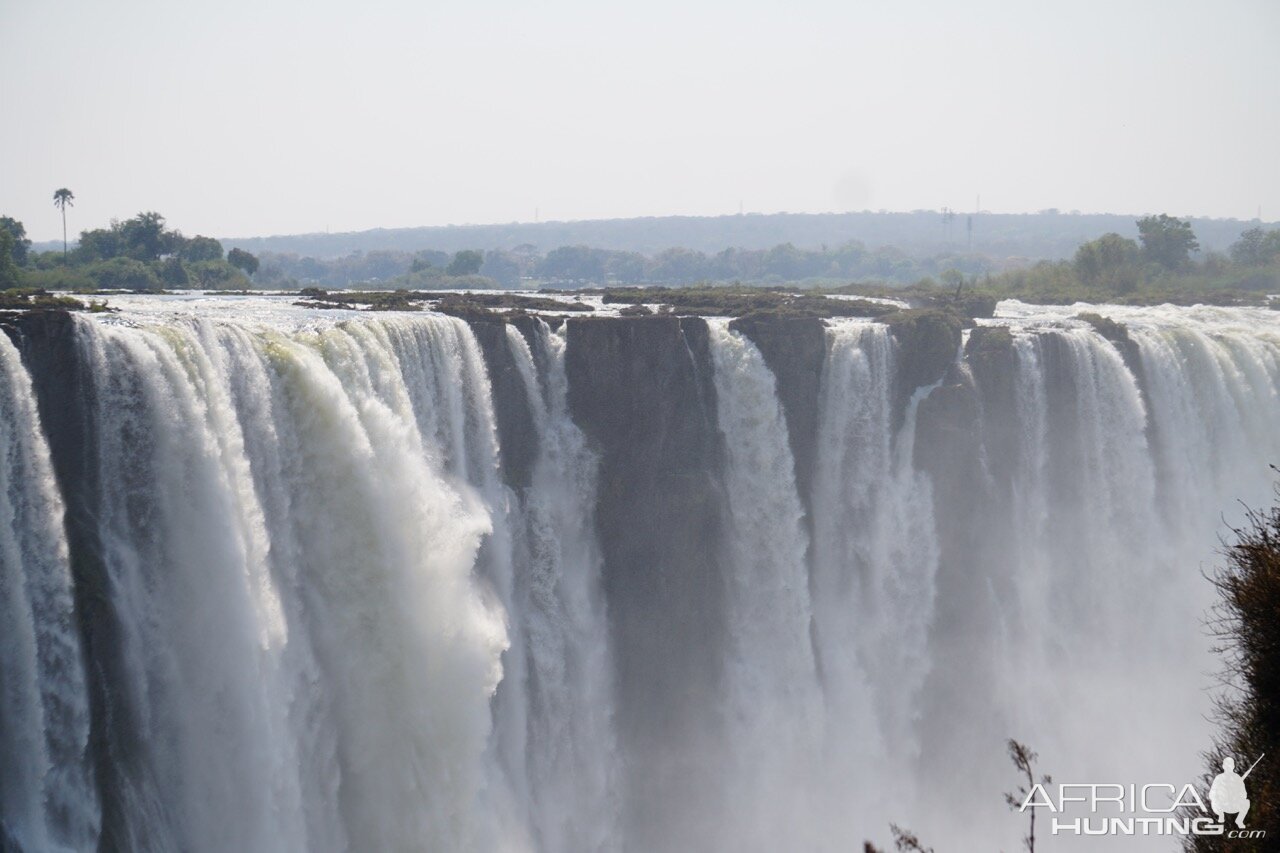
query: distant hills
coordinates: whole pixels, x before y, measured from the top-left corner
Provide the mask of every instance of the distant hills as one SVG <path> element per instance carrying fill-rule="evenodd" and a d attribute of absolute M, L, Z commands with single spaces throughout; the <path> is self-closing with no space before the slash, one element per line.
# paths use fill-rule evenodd
<path fill-rule="evenodd" d="M 324 259 L 377 250 L 456 252 L 463 249 L 509 250 L 528 245 L 541 254 L 561 246 L 580 245 L 653 254 L 672 247 L 684 247 L 712 254 L 727 248 L 762 249 L 789 242 L 800 248 L 833 247 L 854 239 L 871 248 L 890 245 L 916 256 L 971 253 L 997 258 L 1059 259 L 1070 256 L 1080 243 L 1110 231 L 1136 238 L 1136 215 L 1059 213 L 1051 210 L 1033 214 L 955 213 L 948 221 L 941 211 L 753 214 L 706 217 L 674 216 L 619 219 L 479 225 L 459 225 L 224 239 L 222 244 L 254 252 L 288 253 Z M 1224 251 L 1247 228 L 1260 223 L 1242 220 L 1191 218 L 1203 251 Z"/>

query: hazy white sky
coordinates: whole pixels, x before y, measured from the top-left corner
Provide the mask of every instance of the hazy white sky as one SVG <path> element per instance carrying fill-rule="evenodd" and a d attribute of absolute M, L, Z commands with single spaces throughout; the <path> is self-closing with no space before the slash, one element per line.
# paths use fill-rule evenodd
<path fill-rule="evenodd" d="M 0 213 L 19 217 L 36 240 L 61 236 L 51 193 L 62 185 L 76 192 L 71 233 L 154 208 L 186 233 L 237 236 L 453 223 L 680 214 L 868 209 L 973 208 L 1010 212 L 1044 209 L 1250 217 L 1280 217 L 1280 3 L 1275 0 L 1111 0 L 915 2 L 476 2 L 204 0 L 0 0 Z"/>

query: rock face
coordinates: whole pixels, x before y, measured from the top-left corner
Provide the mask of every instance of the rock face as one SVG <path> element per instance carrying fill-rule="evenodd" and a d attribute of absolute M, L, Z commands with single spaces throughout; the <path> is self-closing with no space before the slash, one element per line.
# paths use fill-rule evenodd
<path fill-rule="evenodd" d="M 667 849 L 671 838 L 708 837 L 713 827 L 665 827 L 656 806 L 676 795 L 704 801 L 713 787 L 698 756 L 717 738 L 719 727 L 709 714 L 719 679 L 722 600 L 721 541 L 723 533 L 722 445 L 715 421 L 715 400 L 707 326 L 701 318 L 652 317 L 568 319 L 566 365 L 572 415 L 601 459 L 596 523 L 604 560 L 604 585 L 618 678 L 619 735 L 627 753 L 637 760 L 625 820 L 646 849 Z"/>
<path fill-rule="evenodd" d="M 501 454 L 501 471 L 506 484 L 515 489 L 528 488 L 538 453 L 538 438 L 527 392 L 511 351 L 507 335 L 507 320 L 497 316 L 483 315 L 467 320 L 482 350 L 492 389 L 492 396 Z"/>
<path fill-rule="evenodd" d="M 895 397 L 895 432 L 901 426 L 907 403 L 918 388 L 928 386 L 942 379 L 955 360 L 960 346 L 963 322 L 960 316 L 950 311 L 934 309 L 910 309 L 896 312 L 884 317 L 898 345 L 898 356 Z"/>
<path fill-rule="evenodd" d="M 807 514 L 812 515 L 811 499 L 817 442 L 819 395 L 827 348 L 825 327 L 822 320 L 815 318 L 789 317 L 763 317 L 753 315 L 733 321 L 731 328 L 742 333 L 755 344 L 776 380 L 778 394 L 787 424 L 789 440 L 795 464 L 796 483 Z"/>
<path fill-rule="evenodd" d="M 102 811 L 101 849 L 130 849 L 130 839 L 122 837 L 125 783 L 136 760 L 134 714 L 127 698 L 113 688 L 128 681 L 120 671 L 122 630 L 107 593 L 108 583 L 96 521 L 100 497 L 97 457 L 97 431 L 93 413 L 96 391 L 93 376 L 79 355 L 75 317 L 63 311 L 37 311 L 6 319 L 2 325 L 20 351 L 32 381 L 59 488 L 64 500 L 66 533 L 74 585 L 74 605 L 85 658 L 98 664 L 87 669 L 91 718 L 89 748 L 93 757 Z"/>
<path fill-rule="evenodd" d="M 616 678 L 618 735 L 629 758 L 625 821 L 638 849 L 674 849 L 675 839 L 711 847 L 717 827 L 695 823 L 723 813 L 713 800 L 724 786 L 709 777 L 708 750 L 717 750 L 724 722 L 716 718 L 727 632 L 724 621 L 725 539 L 724 446 L 716 418 L 715 388 L 707 324 L 702 318 L 662 315 L 568 318 L 565 362 L 571 414 L 600 460 L 595 513 Z M 76 319 L 62 312 L 34 312 L 0 321 L 18 345 L 31 373 L 64 500 L 80 630 L 92 668 L 92 742 L 104 807 L 104 849 L 129 848 L 132 840 L 121 836 L 124 780 L 147 774 L 130 764 L 138 727 L 127 696 L 113 695 L 113 685 L 127 683 L 119 673 L 121 628 L 109 602 L 95 519 L 101 499 L 97 479 L 94 381 L 77 348 Z M 972 370 L 956 366 L 962 320 L 949 310 L 898 311 L 887 319 L 898 346 L 897 423 L 916 389 L 942 382 L 919 406 L 916 463 L 932 474 L 940 501 L 970 509 L 952 516 L 939 534 L 943 553 L 938 624 L 950 632 L 962 621 L 981 560 L 961 561 L 951 555 L 982 553 L 971 532 L 983 528 L 982 513 L 1001 511 L 1008 499 L 987 492 L 978 448 L 982 411 L 1012 412 L 1014 363 L 1011 339 L 1003 329 L 974 329 L 966 355 Z M 828 348 L 824 320 L 812 317 L 759 314 L 734 320 L 733 328 L 753 341 L 773 373 L 788 429 L 799 496 L 809 510 L 815 473 L 820 390 Z M 538 451 L 538 437 L 527 393 L 511 350 L 507 326 L 512 325 L 530 340 L 542 321 L 531 316 L 476 315 L 465 318 L 481 346 L 491 383 L 503 478 L 516 492 L 528 486 Z M 697 802 L 682 819 L 695 825 L 670 826 L 672 801 Z M 934 694 L 964 697 L 967 685 L 955 684 Z"/>
<path fill-rule="evenodd" d="M 1146 377 L 1138 345 L 1132 338 L 1126 325 L 1107 317 L 1091 312 L 1084 312 L 1077 315 L 1076 319 L 1088 322 L 1100 336 L 1111 342 L 1124 360 L 1126 365 L 1133 374 L 1141 387 L 1146 391 Z"/>
<path fill-rule="evenodd" d="M 1015 387 L 1017 366 L 1012 334 L 1006 327 L 980 327 L 972 330 L 965 347 L 964 355 L 975 385 L 980 406 L 979 416 L 986 412 L 982 426 L 994 447 L 1016 447 L 1017 421 L 1015 415 Z M 1010 466 L 1015 462 L 1012 454 L 1004 453 L 985 460 L 992 468 L 993 479 L 998 483 L 1007 483 L 1011 476 Z"/>
<path fill-rule="evenodd" d="M 936 516 L 939 557 L 935 621 L 931 628 L 932 639 L 930 654 L 935 661 L 925 691 L 924 732 L 946 732 L 955 714 L 980 714 L 998 678 L 979 650 L 992 648 L 998 626 L 972 616 L 990 610 L 984 597 L 1009 595 L 1008 582 L 992 568 L 1006 564 L 997 554 L 1008 543 L 983 533 L 999 526 L 993 519 L 1008 516 L 1011 454 L 986 454 L 983 446 L 1015 447 L 1014 389 L 1015 367 L 1013 341 L 1007 329 L 979 327 L 972 330 L 964 351 L 964 361 L 953 364 L 940 385 L 921 401 L 917 414 L 915 463 L 931 479 L 934 505 L 949 510 Z M 921 750 L 930 772 L 940 772 L 948 766 L 973 765 L 977 758 L 966 752 L 972 745 L 940 736 Z"/>

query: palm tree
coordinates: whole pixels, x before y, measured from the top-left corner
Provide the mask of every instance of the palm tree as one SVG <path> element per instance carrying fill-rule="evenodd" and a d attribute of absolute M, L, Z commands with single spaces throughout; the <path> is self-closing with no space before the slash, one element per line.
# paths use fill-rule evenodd
<path fill-rule="evenodd" d="M 66 206 L 73 206 L 74 195 L 68 188 L 60 188 L 54 194 L 53 199 L 55 206 L 61 210 L 63 223 L 64 241 L 64 262 L 67 256 L 66 211 Z"/>

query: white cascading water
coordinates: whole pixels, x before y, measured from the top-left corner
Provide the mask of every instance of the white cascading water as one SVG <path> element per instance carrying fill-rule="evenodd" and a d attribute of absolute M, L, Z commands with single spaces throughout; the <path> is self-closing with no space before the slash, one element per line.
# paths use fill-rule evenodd
<path fill-rule="evenodd" d="M 1009 735 L 1029 743 L 1041 753 L 1045 768 L 1059 778 L 1170 778 L 1171 772 L 1195 773 L 1195 765 L 1180 767 L 1159 760 L 1168 747 L 1145 735 L 1159 706 L 1145 704 L 1158 694 L 1162 703 L 1181 695 L 1184 708 L 1199 696 L 1185 693 L 1184 669 L 1199 675 L 1203 668 L 1186 666 L 1198 632 L 1191 600 L 1170 595 L 1162 580 L 1177 559 L 1163 537 L 1156 507 L 1155 473 L 1147 433 L 1148 416 L 1137 382 L 1116 347 L 1082 324 L 1077 327 L 1015 334 L 1017 443 L 1013 479 L 1008 558 L 995 572 L 1013 583 L 1012 606 L 996 604 L 993 614 L 1002 627 L 999 692 L 992 710 Z M 1130 697 L 1135 673 L 1160 667 L 1172 668 L 1180 675 L 1174 684 L 1144 684 L 1145 698 Z M 1048 389 L 1044 335 L 1053 336 L 1066 384 Z M 1180 606 L 1182 637 L 1166 637 L 1166 606 Z M 1195 730 L 1194 721 L 1182 720 L 1176 728 Z M 1073 400 L 1070 406 L 1055 405 L 1064 394 Z M 1123 708 L 1116 708 L 1117 696 L 1124 696 Z"/>
<path fill-rule="evenodd" d="M 1062 668 L 1074 664 L 1089 669 L 1110 655 L 1096 644 L 1121 644 L 1130 649 L 1144 638 L 1145 627 L 1132 618 L 1135 598 L 1151 590 L 1152 572 L 1168 561 L 1163 543 L 1156 537 L 1155 480 L 1146 433 L 1146 411 L 1135 379 L 1114 347 L 1087 327 L 1052 332 L 1062 345 L 1073 386 L 1074 405 L 1062 414 L 1074 419 L 1057 423 L 1058 432 L 1051 435 L 1049 401 L 1043 384 L 1046 371 L 1036 336 L 1016 337 L 1019 435 L 1018 466 L 1013 483 L 1015 520 L 1009 530 L 1017 539 L 1009 574 L 1017 591 L 1017 612 L 1005 614 L 1011 650 L 1037 649 L 1027 679 L 1037 672 L 1052 685 L 1078 686 L 1062 676 Z M 1065 472 L 1073 474 L 1068 499 L 1056 499 L 1054 480 L 1066 481 Z M 1027 721 L 1040 711 L 1028 706 L 1013 717 L 1016 723 Z M 1019 565 L 1037 566 L 1038 571 L 1011 571 Z M 1048 697 L 1036 696 L 1036 707 Z M 1059 704 L 1071 697 L 1055 696 Z"/>
<path fill-rule="evenodd" d="M 725 438 L 725 482 L 729 522 L 725 614 L 728 632 L 722 710 L 730 756 L 722 772 L 729 811 L 721 823 L 723 850 L 779 850 L 797 842 L 798 816 L 812 817 L 806 806 L 813 795 L 812 779 L 821 740 L 822 708 L 810 633 L 811 610 L 807 562 L 808 536 L 805 530 L 784 415 L 777 396 L 775 379 L 754 344 L 729 328 L 727 320 L 710 320 L 709 325 L 719 426 Z"/>
<path fill-rule="evenodd" d="M 828 807 L 841 832 L 860 825 L 871 835 L 890 819 L 908 823 L 913 787 L 908 768 L 918 753 L 917 723 L 920 691 L 929 667 L 926 645 L 934 604 L 933 578 L 939 560 L 929 484 L 913 467 L 915 415 L 922 393 L 912 396 L 902 427 L 895 432 L 893 413 L 896 344 L 884 325 L 844 320 L 828 328 L 828 352 L 819 399 L 818 444 L 813 500 L 814 526 L 813 568 L 814 632 L 830 722 L 827 749 Z"/>
<path fill-rule="evenodd" d="M 40 424 L 30 379 L 13 344 L 0 332 L 0 849 L 81 850 L 95 843 L 100 819 L 88 752 L 89 710 L 79 638 L 73 620 L 72 583 L 66 543 L 62 536 L 63 509 Z"/>
<path fill-rule="evenodd" d="M 91 375 L 95 511 L 106 581 L 98 588 L 73 588 L 62 509 L 27 370 L 5 334 L 0 343 L 0 842 L 29 850 L 95 850 L 100 840 L 135 850 L 626 850 L 628 757 L 616 728 L 618 686 L 594 515 L 599 462 L 570 414 L 565 337 L 537 321 L 505 338 L 531 413 L 537 448 L 527 486 L 506 484 L 490 379 L 476 336 L 464 321 L 432 314 L 360 316 L 278 308 L 252 320 L 227 301 L 223 319 L 193 319 L 147 297 L 124 299 L 126 314 L 75 318 L 76 352 Z M 1002 743 L 1014 736 L 1041 752 L 1040 769 L 1060 780 L 1189 782 L 1201 773 L 1212 660 L 1201 620 L 1213 593 L 1201 576 L 1239 505 L 1267 503 L 1280 441 L 1280 314 L 1247 309 L 1099 308 L 1127 327 L 1132 344 L 1113 344 L 1067 310 L 1003 303 L 994 322 L 1012 332 L 1010 399 L 987 398 L 976 422 L 948 423 L 975 446 L 974 459 L 921 462 L 939 416 L 933 385 L 900 399 L 898 344 L 883 324 L 832 320 L 819 395 L 813 492 L 801 496 L 777 383 L 757 348 L 723 321 L 709 321 L 717 422 L 724 446 L 723 614 L 722 675 L 714 710 L 726 736 L 706 749 L 721 850 L 850 849 L 867 837 L 887 847 L 890 820 L 910 827 L 939 849 L 1014 849 L 1025 826 L 1000 797 L 1017 783 Z M 110 726 L 91 748 L 88 681 L 101 661 L 82 661 L 72 591 L 108 603 L 120 629 L 109 686 Z M 103 767 L 115 768 L 117 815 L 106 826 L 97 788 Z M 944 383 L 976 382 L 982 371 L 964 362 Z M 674 827 L 696 803 L 667 803 Z M 968 593 L 963 610 L 948 607 L 957 585 Z"/>
<path fill-rule="evenodd" d="M 149 330 L 83 324 L 98 376 L 106 382 L 98 404 L 102 428 L 103 531 L 114 597 L 124 612 L 134 703 L 147 743 L 151 787 L 138 790 L 137 825 L 128 835 L 139 846 L 258 850 L 380 849 L 498 847 L 515 820 L 503 779 L 489 765 L 489 699 L 503 673 L 499 656 L 507 644 L 499 603 L 487 603 L 474 574 L 482 537 L 494 527 L 478 493 L 447 470 L 486 441 L 452 433 L 468 422 L 463 404 L 432 405 L 455 416 L 445 444 L 419 430 L 412 393 L 453 393 L 484 378 L 466 375 L 471 334 L 456 319 L 430 318 L 398 331 L 432 346 L 443 382 L 408 390 L 387 326 L 330 327 L 293 336 L 187 323 Z"/>
<path fill-rule="evenodd" d="M 539 321 L 534 329 L 537 354 L 516 327 L 507 325 L 508 344 L 524 384 L 537 433 L 539 452 L 525 500 L 528 564 L 518 580 L 518 612 L 529 655 L 530 726 L 528 740 L 528 766 L 532 819 L 541 850 L 603 851 L 618 848 L 619 778 L 617 745 L 613 729 L 614 700 L 605 604 L 600 587 L 601 558 L 593 529 L 597 462 L 568 412 L 568 387 L 564 365 L 565 340 Z"/>
<path fill-rule="evenodd" d="M 1011 511 L 1007 526 L 993 527 L 986 535 L 1008 537 L 1007 560 L 992 573 L 1012 580 L 1016 596 L 990 613 L 1001 626 L 998 693 L 989 704 L 992 722 L 975 721 L 969 733 L 997 753 L 1000 737 L 1017 737 L 1041 752 L 1041 770 L 1060 780 L 1196 780 L 1214 730 L 1207 719 L 1214 661 L 1202 621 L 1213 594 L 1200 574 L 1216 564 L 1216 549 L 1243 502 L 1259 507 L 1271 500 L 1271 463 L 1280 456 L 1280 331 L 1269 313 L 1211 309 L 1106 309 L 1128 327 L 1136 359 L 1128 365 L 1120 349 L 1081 321 L 1014 304 L 1016 447 L 986 448 L 987 453 L 1014 454 Z M 1114 839 L 1117 849 L 1168 849 L 1167 839 Z M 1060 846 L 1108 844 L 1066 836 L 1053 839 Z M 1018 835 L 1006 830 L 1000 842 L 1014 844 Z"/>
<path fill-rule="evenodd" d="M 929 481 L 913 464 L 916 405 L 931 389 L 916 391 L 897 434 L 892 425 L 895 344 L 883 325 L 853 321 L 831 323 L 820 403 L 811 567 L 812 623 L 826 714 L 821 749 L 799 780 L 755 780 L 755 791 L 771 791 L 779 808 L 748 807 L 747 832 L 725 847 L 768 850 L 770 827 L 785 826 L 793 845 L 832 850 L 860 834 L 885 841 L 890 820 L 946 840 L 1014 786 L 1002 741 L 1014 735 L 1041 751 L 1044 770 L 1082 779 L 1193 779 L 1199 773 L 1199 752 L 1209 743 L 1203 675 L 1213 667 L 1200 621 L 1208 599 L 1198 570 L 1212 560 L 1221 511 L 1235 490 L 1256 503 L 1267 499 L 1267 461 L 1280 451 L 1274 425 L 1280 422 L 1280 340 L 1274 328 L 1187 329 L 1183 314 L 1145 325 L 1130 319 L 1150 402 L 1118 349 L 1081 321 L 1015 329 L 1015 411 L 983 414 L 1015 421 L 1016 447 L 981 444 L 980 456 L 1013 455 L 1012 512 L 985 533 L 1007 543 L 974 584 L 1013 579 L 1013 607 L 992 588 L 973 618 L 998 624 L 998 643 L 969 650 L 990 659 L 998 675 L 981 718 L 949 717 L 942 732 L 926 732 L 921 714 L 935 644 L 970 643 L 970 637 L 933 636 L 934 579 L 941 558 L 934 520 L 956 508 L 934 504 Z M 762 425 L 782 423 L 775 397 L 748 403 L 741 374 L 765 367 L 749 344 L 711 320 L 720 423 L 729 447 L 726 480 L 736 566 L 746 554 L 765 554 L 775 582 L 791 575 L 792 560 L 777 554 L 804 548 L 785 429 L 759 454 Z M 930 768 L 921 745 L 937 739 L 986 743 L 983 767 Z M 973 845 L 1017 845 L 1024 824 L 1012 821 L 968 830 Z M 769 708 L 808 684 L 807 667 L 793 664 Z M 776 718 L 775 738 L 784 742 L 806 729 L 804 714 Z M 782 650 L 809 620 L 770 629 Z M 766 642 L 750 659 L 759 674 L 778 658 Z M 742 524 L 739 512 L 768 504 L 775 510 Z M 773 621 L 793 612 L 786 598 L 774 595 Z M 1051 370 L 1042 352 L 1051 337 L 1060 363 Z M 752 790 L 730 775 L 726 783 L 732 790 Z M 994 778 L 990 791 L 973 789 Z"/>

